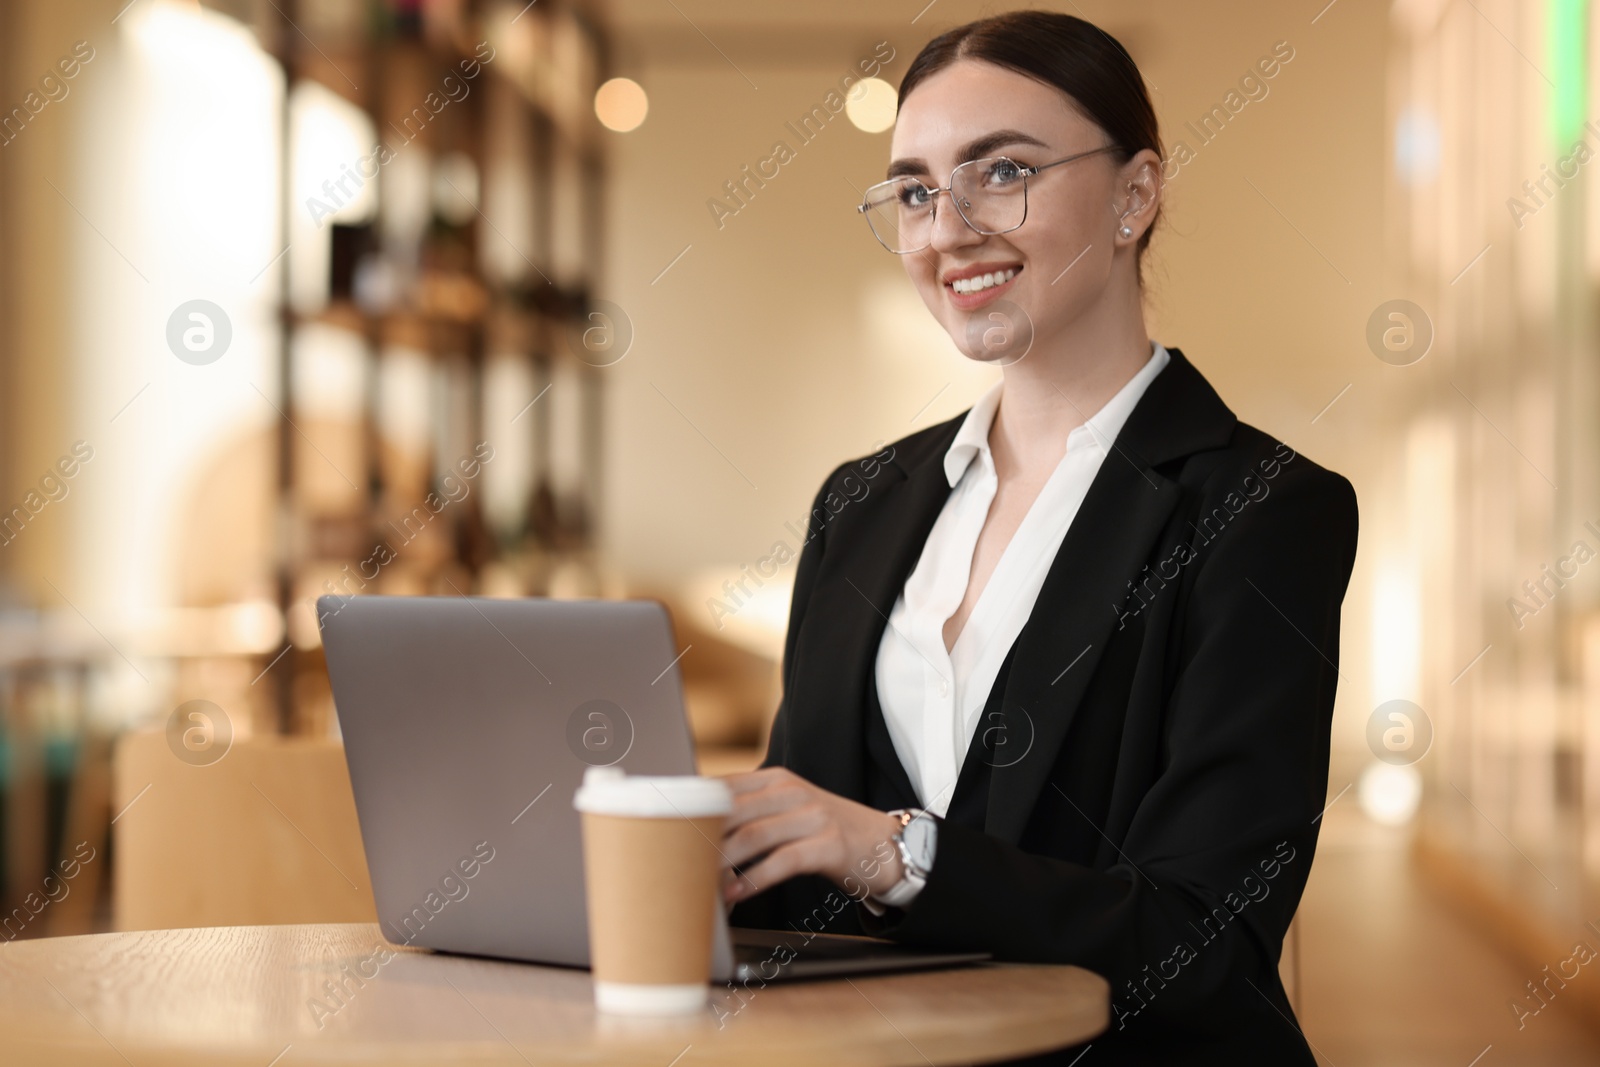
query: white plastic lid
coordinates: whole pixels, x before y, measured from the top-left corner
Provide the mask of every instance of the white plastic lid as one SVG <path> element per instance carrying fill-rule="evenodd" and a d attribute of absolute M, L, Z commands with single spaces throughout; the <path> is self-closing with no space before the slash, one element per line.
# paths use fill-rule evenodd
<path fill-rule="evenodd" d="M 591 767 L 585 771 L 583 783 L 574 796 L 574 807 L 581 812 L 628 817 L 659 818 L 695 818 L 729 814 L 732 807 L 731 791 L 722 780 L 697 776 L 630 776 L 616 767 Z"/>

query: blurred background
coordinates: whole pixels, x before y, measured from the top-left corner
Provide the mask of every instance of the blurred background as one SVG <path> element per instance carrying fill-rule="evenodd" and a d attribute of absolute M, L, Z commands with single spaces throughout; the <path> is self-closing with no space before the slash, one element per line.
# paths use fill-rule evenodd
<path fill-rule="evenodd" d="M 936 0 L 759 5 L 728 0 L 74 0 L 0 0 L 0 923 L 5 939 L 181 925 L 371 920 L 373 910 L 311 603 L 324 592 L 659 597 L 673 611 L 692 722 L 709 772 L 754 765 L 774 708 L 788 587 L 812 495 L 833 465 L 964 410 L 997 375 L 962 358 L 852 208 L 886 166 L 898 78 L 930 36 L 1008 5 Z M 1124 42 L 1146 75 L 1168 146 L 1166 214 L 1146 264 L 1150 334 L 1185 351 L 1239 415 L 1355 482 L 1364 535 L 1346 607 L 1330 791 L 1318 856 L 1283 966 L 1307 1035 L 1323 1061 L 1338 1064 L 1600 1063 L 1600 777 L 1600 357 L 1596 344 L 1600 193 L 1600 13 L 1586 0 L 1073 0 L 1043 6 L 1091 19 Z"/>

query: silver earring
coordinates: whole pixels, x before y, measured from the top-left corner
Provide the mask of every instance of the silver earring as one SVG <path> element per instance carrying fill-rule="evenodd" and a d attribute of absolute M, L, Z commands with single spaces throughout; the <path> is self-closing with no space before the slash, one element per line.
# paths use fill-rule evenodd
<path fill-rule="evenodd" d="M 1119 233 L 1123 238 L 1127 238 L 1133 236 L 1133 229 L 1125 224 L 1120 228 Z"/>

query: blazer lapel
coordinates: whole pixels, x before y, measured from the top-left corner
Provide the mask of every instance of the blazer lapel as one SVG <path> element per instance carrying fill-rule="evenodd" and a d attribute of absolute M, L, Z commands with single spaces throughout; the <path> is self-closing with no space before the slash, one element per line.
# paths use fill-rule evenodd
<path fill-rule="evenodd" d="M 828 530 L 823 571 L 807 612 L 829 631 L 811 635 L 810 647 L 831 650 L 836 659 L 803 665 L 802 673 L 810 691 L 804 702 L 813 712 L 790 717 L 790 768 L 830 791 L 859 800 L 865 798 L 866 721 L 867 699 L 878 650 L 891 611 L 951 490 L 941 461 L 965 414 L 932 430 L 915 454 L 900 454 L 887 465 L 866 498 L 846 506 L 837 519 L 839 536 Z M 902 766 L 895 780 L 911 785 Z M 858 515 L 848 515 L 848 508 L 860 508 Z"/>
<path fill-rule="evenodd" d="M 1049 569 L 1028 622 L 1016 639 L 1015 656 L 1003 695 L 1003 713 L 1032 726 L 1031 746 L 1023 758 L 992 768 L 985 832 L 1015 844 L 1020 838 L 1077 713 L 1104 649 L 1118 623 L 1116 606 L 1125 600 L 1130 583 L 1141 571 L 1180 499 L 1178 484 L 1153 469 L 1158 463 L 1208 447 L 1221 447 L 1230 438 L 1236 419 L 1177 348 L 1170 348 L 1171 363 L 1151 382 L 1100 468 Z"/>
<path fill-rule="evenodd" d="M 1016 639 L 1015 656 L 1001 706 L 1006 719 L 1031 726 L 1031 745 L 1023 758 L 992 769 L 985 832 L 1013 843 L 1019 839 L 1118 619 L 1114 607 L 1126 596 L 1127 584 L 1142 567 L 1178 501 L 1179 491 L 1173 482 L 1112 452 L 1104 461 L 1045 578 L 1030 618 Z"/>

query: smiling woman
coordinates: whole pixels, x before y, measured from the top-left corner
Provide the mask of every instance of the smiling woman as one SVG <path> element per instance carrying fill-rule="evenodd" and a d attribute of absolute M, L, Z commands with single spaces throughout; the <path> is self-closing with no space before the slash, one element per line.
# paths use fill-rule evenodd
<path fill-rule="evenodd" d="M 1085 966 L 1111 980 L 1115 1020 L 1095 1042 L 1094 1064 L 1313 1064 L 1276 970 L 1285 933 L 1305 886 L 1326 792 L 1341 605 L 1354 561 L 1358 515 L 1350 483 L 1236 418 L 1184 353 L 1149 339 L 1140 266 L 1161 213 L 1163 152 L 1156 118 L 1137 67 L 1118 41 L 1083 19 L 1029 10 L 953 28 L 926 45 L 903 77 L 887 175 L 858 205 L 878 245 L 897 255 L 924 305 L 969 358 L 998 367 L 1004 376 L 963 415 L 896 441 L 880 486 L 807 537 L 798 562 L 784 653 L 783 692 L 764 768 L 730 779 L 736 797 L 723 852 L 739 872 L 726 886 L 740 924 L 788 929 L 826 915 L 835 932 L 867 932 L 910 944 Z M 1259 897 L 1235 892 L 1269 856 L 1298 856 Z M 1017 357 L 987 341 L 994 321 L 1023 326 L 1032 343 Z M 1270 468 L 1275 482 L 1244 508 L 1238 487 Z M 847 462 L 822 485 L 817 502 L 839 493 Z M 1160 595 L 1129 602 L 1165 566 Z M 1228 518 L 1226 537 L 1202 532 L 1218 513 Z M 1081 1048 L 1060 1051 L 1048 1062 L 1075 1063 Z"/>

